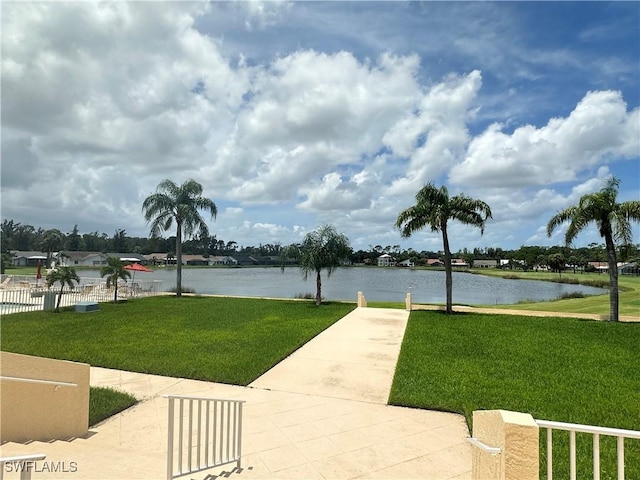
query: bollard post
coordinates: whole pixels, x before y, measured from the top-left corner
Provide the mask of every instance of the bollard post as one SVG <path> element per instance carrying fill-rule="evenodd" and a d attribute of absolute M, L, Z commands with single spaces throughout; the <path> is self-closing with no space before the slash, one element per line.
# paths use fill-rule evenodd
<path fill-rule="evenodd" d="M 359 291 L 358 293 L 357 302 L 357 306 L 360 307 L 367 307 L 367 303 L 365 298 L 363 292 Z"/>
<path fill-rule="evenodd" d="M 411 293 L 407 293 L 405 299 L 405 307 L 407 311 L 411 311 L 412 309 L 412 297 Z"/>

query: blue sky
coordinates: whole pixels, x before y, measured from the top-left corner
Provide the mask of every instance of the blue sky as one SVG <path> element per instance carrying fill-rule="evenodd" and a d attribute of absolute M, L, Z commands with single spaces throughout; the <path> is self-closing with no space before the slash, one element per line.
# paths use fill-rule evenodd
<path fill-rule="evenodd" d="M 544 227 L 554 212 L 599 189 L 610 174 L 621 178 L 620 201 L 640 199 L 640 2 L 293 2 L 118 2 L 112 3 L 2 2 L 2 218 L 45 228 L 112 234 L 117 228 L 137 237 L 149 234 L 141 213 L 141 203 L 165 177 L 180 183 L 190 177 L 199 181 L 220 212 L 209 228 L 220 239 L 244 245 L 296 242 L 321 223 L 331 223 L 350 238 L 355 249 L 379 244 L 439 251 L 441 237 L 426 230 L 405 241 L 393 226 L 398 212 L 412 204 L 416 191 L 427 182 L 447 186 L 452 195 L 463 192 L 488 203 L 494 212 L 483 233 L 453 222 L 450 229 L 452 249 L 494 247 L 513 250 L 522 245 L 554 245 L 562 242 L 562 229 L 548 239 Z M 577 239 L 577 246 L 601 241 L 592 227 Z"/>

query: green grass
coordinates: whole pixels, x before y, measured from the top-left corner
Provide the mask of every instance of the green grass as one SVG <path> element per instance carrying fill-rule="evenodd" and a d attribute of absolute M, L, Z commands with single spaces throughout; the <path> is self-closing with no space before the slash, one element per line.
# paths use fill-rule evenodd
<path fill-rule="evenodd" d="M 629 429 L 640 430 L 640 375 L 637 368 L 640 355 L 640 324 L 631 324 L 565 319 L 473 314 L 459 314 L 448 316 L 440 312 L 414 311 L 411 315 L 404 339 L 390 397 L 391 404 L 462 413 L 471 426 L 473 410 L 501 409 L 532 413 L 533 418 Z M 627 478 L 640 478 L 640 441 L 632 440 L 626 444 Z M 611 443 L 603 439 L 603 478 L 615 478 L 615 461 Z M 559 459 L 567 448 L 565 442 L 554 453 L 554 462 L 559 470 L 555 478 L 568 478 L 566 467 L 561 465 Z M 590 440 L 581 440 L 579 447 L 585 459 L 590 458 Z M 587 479 L 591 466 L 583 464 L 579 477 Z"/>
<path fill-rule="evenodd" d="M 65 308 L 60 314 L 49 312 L 29 312 L 3 316 L 0 320 L 2 335 L 2 350 L 11 352 L 90 363 L 91 365 L 139 372 L 241 385 L 248 384 L 354 308 L 352 303 L 326 303 L 317 308 L 313 302 L 211 297 L 174 297 L 166 296 L 131 300 L 121 304 L 102 303 L 98 312 L 83 314 Z"/>
<path fill-rule="evenodd" d="M 534 310 L 560 312 L 597 314 L 604 316 L 609 316 L 609 295 L 607 293 L 602 295 L 588 296 L 581 298 L 576 298 L 539 302 L 521 303 L 513 305 L 487 305 L 488 307 L 521 310 Z M 620 275 L 619 280 L 619 315 L 640 317 L 640 277 L 636 276 Z M 481 269 L 480 274 L 515 279 L 557 281 L 561 278 L 557 273 L 545 272 L 509 272 L 493 269 Z M 599 273 L 563 273 L 561 279 L 570 283 L 582 283 L 586 285 L 592 285 L 605 282 L 604 288 L 608 288 L 608 275 Z"/>
<path fill-rule="evenodd" d="M 90 387 L 89 415 L 89 426 L 93 426 L 102 421 L 128 408 L 137 403 L 137 399 L 131 395 L 111 388 L 99 387 Z"/>

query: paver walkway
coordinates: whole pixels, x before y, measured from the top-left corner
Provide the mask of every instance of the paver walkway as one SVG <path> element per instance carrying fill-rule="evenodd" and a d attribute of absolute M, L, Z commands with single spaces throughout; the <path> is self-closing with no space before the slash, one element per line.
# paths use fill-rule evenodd
<path fill-rule="evenodd" d="M 236 472 L 229 466 L 182 478 L 289 479 L 469 479 L 471 475 L 471 447 L 466 441 L 469 432 L 463 417 L 453 414 L 390 406 L 386 404 L 408 312 L 370 308 L 355 310 L 251 384 L 249 388 L 91 367 L 92 386 L 110 386 L 132 393 L 145 401 L 93 428 L 87 438 L 47 443 L 35 442 L 25 445 L 11 443 L 1 446 L 1 456 L 45 452 L 47 460 L 67 467 L 67 472 L 37 472 L 33 480 L 53 478 L 78 479 L 160 479 L 166 476 L 167 400 L 161 395 L 174 394 L 245 400 L 242 471 Z M 5 473 L 5 479 L 18 478 Z"/>

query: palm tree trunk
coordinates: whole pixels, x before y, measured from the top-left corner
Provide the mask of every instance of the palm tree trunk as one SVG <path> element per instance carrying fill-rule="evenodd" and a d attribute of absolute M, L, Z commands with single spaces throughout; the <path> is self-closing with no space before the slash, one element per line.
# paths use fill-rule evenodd
<path fill-rule="evenodd" d="M 446 300 L 446 313 L 451 315 L 452 311 L 452 263 L 447 230 L 445 221 L 441 227 L 445 257 L 445 270 Z"/>
<path fill-rule="evenodd" d="M 612 236 L 610 232 L 606 232 L 605 236 L 605 241 L 608 261 L 609 281 L 610 309 L 610 321 L 619 321 L 619 302 L 618 279 L 617 261 L 615 245 Z"/>
<path fill-rule="evenodd" d="M 182 224 L 179 220 L 177 223 L 176 248 L 177 271 L 176 292 L 176 296 L 181 298 L 182 290 L 182 240 Z"/>
<path fill-rule="evenodd" d="M 117 297 L 118 287 L 118 283 L 117 276 L 114 282 L 114 298 L 113 303 L 117 303 Z"/>
<path fill-rule="evenodd" d="M 317 269 L 316 274 L 317 272 L 316 279 L 316 298 L 315 302 L 317 306 L 321 304 L 321 271 Z"/>
<path fill-rule="evenodd" d="M 60 313 L 59 312 L 60 305 L 61 303 L 61 299 L 63 294 L 64 284 L 62 284 L 58 297 L 56 308 L 56 312 Z"/>

